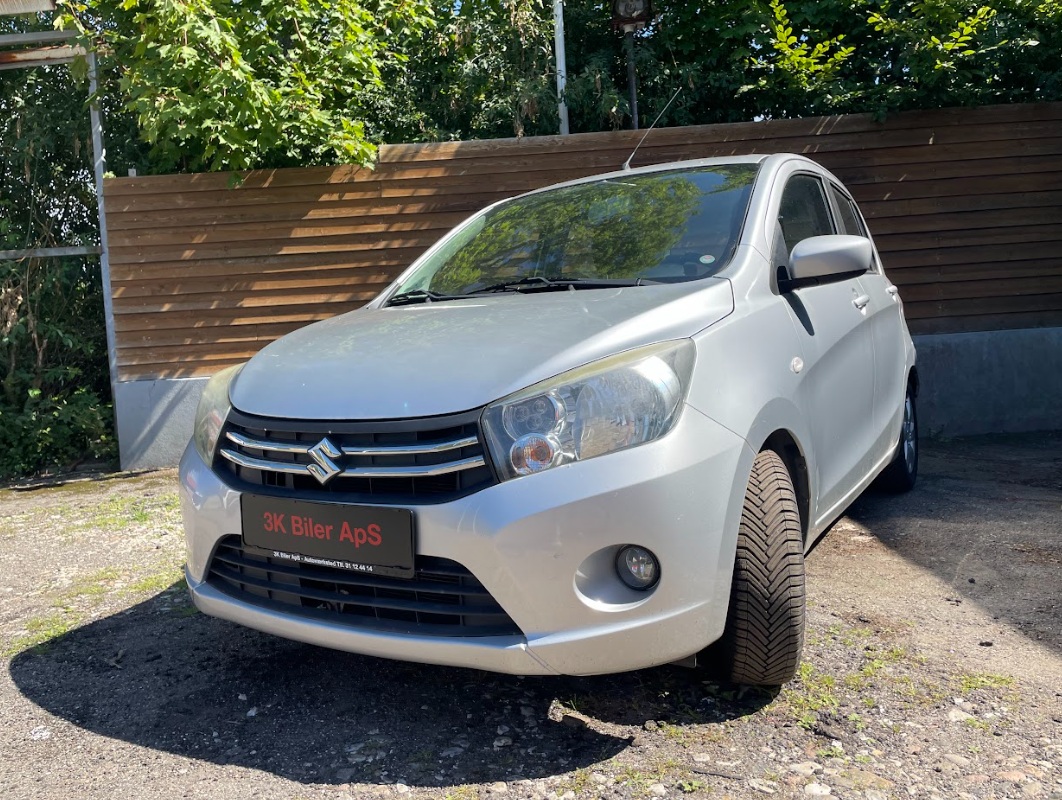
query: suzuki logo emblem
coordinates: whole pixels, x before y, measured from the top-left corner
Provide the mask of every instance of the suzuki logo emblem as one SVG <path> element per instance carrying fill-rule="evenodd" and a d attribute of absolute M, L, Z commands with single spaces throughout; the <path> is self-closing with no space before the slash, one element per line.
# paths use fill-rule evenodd
<path fill-rule="evenodd" d="M 342 453 L 329 439 L 324 438 L 307 451 L 314 463 L 308 465 L 307 470 L 323 485 L 343 470 L 332 460 L 341 457 Z"/>

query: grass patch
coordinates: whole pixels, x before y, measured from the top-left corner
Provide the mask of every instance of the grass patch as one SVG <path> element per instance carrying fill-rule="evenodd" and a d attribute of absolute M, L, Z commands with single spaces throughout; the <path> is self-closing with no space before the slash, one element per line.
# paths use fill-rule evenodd
<path fill-rule="evenodd" d="M 469 785 L 463 785 L 454 787 L 444 796 L 445 800 L 478 800 L 479 796 L 479 791 L 475 786 Z"/>
<path fill-rule="evenodd" d="M 34 649 L 38 652 L 45 652 L 47 644 L 67 633 L 77 625 L 78 619 L 76 615 L 65 613 L 61 613 L 44 617 L 34 617 L 26 622 L 25 626 L 26 633 L 11 640 L 3 647 L 2 656 L 8 658 L 28 649 Z"/>
<path fill-rule="evenodd" d="M 707 784 L 699 780 L 682 780 L 677 785 L 680 791 L 684 793 L 693 793 L 709 789 Z"/>
<path fill-rule="evenodd" d="M 1011 677 L 987 673 L 971 673 L 959 675 L 959 681 L 962 693 L 966 694 L 979 690 L 997 690 L 1013 686 L 1015 680 Z"/>
<path fill-rule="evenodd" d="M 85 576 L 75 579 L 72 584 L 61 592 L 54 602 L 55 606 L 65 610 L 70 610 L 75 602 L 85 600 L 94 600 L 97 604 L 111 589 L 114 581 L 120 577 L 119 571 L 111 566 Z"/>
<path fill-rule="evenodd" d="M 661 769 L 657 771 L 645 771 L 639 770 L 631 766 L 627 766 L 622 773 L 621 782 L 629 787 L 633 790 L 643 794 L 647 793 L 650 786 L 661 781 L 664 775 L 665 770 Z"/>
<path fill-rule="evenodd" d="M 809 729 L 815 724 L 819 712 L 828 710 L 832 711 L 839 707 L 840 701 L 836 693 L 836 679 L 831 675 L 818 673 L 810 663 L 804 662 L 799 667 L 798 682 L 782 690 L 782 696 L 800 726 Z"/>
<path fill-rule="evenodd" d="M 180 507 L 179 496 L 175 492 L 145 497 L 115 497 L 97 505 L 88 512 L 88 516 L 78 522 L 75 527 L 79 529 L 99 529 L 118 530 L 150 523 L 161 524 L 176 523 Z"/>
<path fill-rule="evenodd" d="M 143 577 L 130 584 L 125 590 L 126 594 L 157 594 L 173 586 L 175 591 L 186 587 L 183 571 L 181 564 L 173 564 L 164 567 L 158 571 Z"/>

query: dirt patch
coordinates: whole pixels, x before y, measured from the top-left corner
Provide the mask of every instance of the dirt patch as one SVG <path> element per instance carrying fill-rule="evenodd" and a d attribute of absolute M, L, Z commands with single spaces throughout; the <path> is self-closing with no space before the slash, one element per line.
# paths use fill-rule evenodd
<path fill-rule="evenodd" d="M 198 614 L 188 603 L 179 571 L 183 547 L 173 472 L 0 494 L 0 782 L 5 799 L 54 797 L 331 798 L 343 797 L 526 798 L 780 797 L 899 798 L 1062 798 L 1062 569 L 1061 434 L 932 443 L 923 455 L 921 486 L 907 497 L 867 494 L 809 555 L 809 630 L 801 677 L 776 695 L 708 682 L 701 673 L 672 667 L 594 678 L 526 679 L 363 658 L 277 639 Z"/>

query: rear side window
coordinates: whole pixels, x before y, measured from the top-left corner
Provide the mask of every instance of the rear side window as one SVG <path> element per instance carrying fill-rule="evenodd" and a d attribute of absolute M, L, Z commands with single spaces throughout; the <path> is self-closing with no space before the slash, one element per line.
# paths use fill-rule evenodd
<path fill-rule="evenodd" d="M 830 190 L 833 196 L 840 215 L 840 221 L 846 234 L 869 238 L 867 231 L 853 201 L 831 185 Z"/>
<path fill-rule="evenodd" d="M 835 230 L 827 202 L 822 181 L 812 175 L 796 175 L 789 180 L 783 193 L 779 213 L 779 221 L 787 250 L 791 253 L 796 244 L 803 240 L 814 236 L 835 234 Z"/>

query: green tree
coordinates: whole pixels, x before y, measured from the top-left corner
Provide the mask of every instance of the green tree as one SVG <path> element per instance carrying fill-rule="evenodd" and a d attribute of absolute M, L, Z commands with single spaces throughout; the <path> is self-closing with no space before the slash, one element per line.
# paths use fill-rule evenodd
<path fill-rule="evenodd" d="M 401 58 L 385 68 L 383 84 L 367 94 L 369 129 L 374 140 L 384 142 L 457 140 L 471 138 L 492 138 L 557 133 L 558 122 L 553 44 L 552 3 L 542 0 L 451 0 L 433 5 L 437 25 L 422 28 L 419 35 L 406 38 Z"/>
<path fill-rule="evenodd" d="M 118 82 L 108 88 L 136 118 L 143 138 L 151 145 L 155 170 L 221 170 L 340 162 L 371 163 L 376 149 L 367 139 L 362 96 L 382 87 L 381 71 L 401 59 L 401 43 L 433 24 L 429 0 L 257 0 L 252 9 L 238 0 L 63 0 L 59 25 L 77 28 L 91 44 L 98 44 Z"/>

